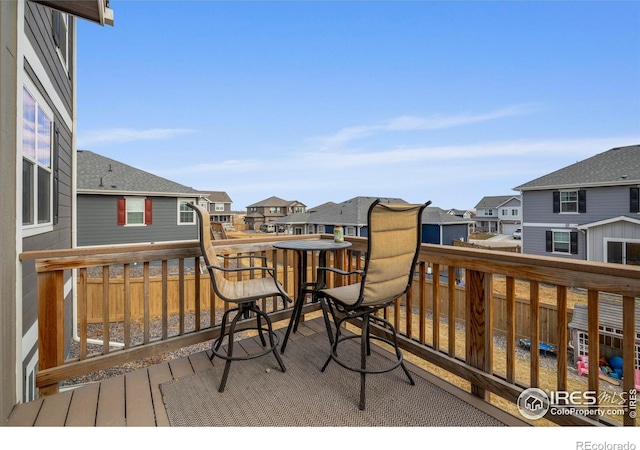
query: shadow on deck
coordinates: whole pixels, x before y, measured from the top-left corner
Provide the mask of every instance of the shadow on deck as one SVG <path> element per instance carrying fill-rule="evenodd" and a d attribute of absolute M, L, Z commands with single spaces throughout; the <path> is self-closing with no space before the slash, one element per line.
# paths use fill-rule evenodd
<path fill-rule="evenodd" d="M 224 365 L 220 359 L 209 362 L 210 351 L 201 352 L 17 406 L 12 413 L 7 426 L 129 426 L 157 427 L 174 426 L 236 426 L 263 427 L 294 426 L 298 427 L 345 426 L 524 426 L 528 424 L 409 363 L 408 368 L 415 376 L 416 385 L 411 387 L 401 369 L 367 377 L 367 410 L 358 411 L 359 375 L 342 368 L 332 361 L 325 372 L 319 372 L 328 354 L 328 341 L 322 320 L 317 319 L 305 321 L 291 339 L 283 358 L 287 371 L 282 374 L 273 355 L 232 363 L 225 393 L 217 391 Z M 236 351 L 252 351 L 259 341 L 249 338 L 239 341 Z M 374 363 L 384 361 L 386 350 L 375 351 Z M 357 356 L 357 341 L 350 341 Z"/>

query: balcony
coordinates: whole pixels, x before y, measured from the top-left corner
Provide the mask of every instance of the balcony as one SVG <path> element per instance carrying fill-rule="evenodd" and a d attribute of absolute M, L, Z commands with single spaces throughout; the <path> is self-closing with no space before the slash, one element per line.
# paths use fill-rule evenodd
<path fill-rule="evenodd" d="M 420 405 L 433 403 L 433 395 L 452 395 L 460 401 L 460 414 L 509 426 L 586 425 L 635 426 L 636 299 L 640 296 L 640 268 L 485 250 L 423 244 L 410 293 L 384 312 L 401 334 L 401 345 L 413 372 L 436 389 Z M 21 259 L 35 259 L 39 280 L 39 369 L 35 379 L 41 397 L 36 401 L 16 406 L 8 425 L 76 425 L 75 417 L 87 425 L 165 426 L 170 423 L 159 385 L 212 369 L 207 352 L 200 351 L 183 358 L 162 362 L 131 373 L 61 393 L 59 387 L 80 376 L 206 342 L 218 335 L 223 306 L 209 289 L 208 274 L 201 275 L 199 245 L 195 242 L 91 248 L 23 253 Z M 620 303 L 622 314 L 622 380 L 616 386 L 600 376 L 598 362 L 601 351 L 599 304 L 602 297 Z M 273 249 L 272 242 L 288 239 L 329 237 L 317 236 L 280 236 L 217 241 L 220 253 L 267 256 L 278 268 L 278 277 L 293 297 L 297 281 L 295 253 Z M 523 390 L 535 386 L 547 392 L 591 392 L 577 412 L 569 405 L 548 411 L 542 419 L 526 419 L 518 412 L 517 401 Z M 304 306 L 305 324 L 294 336 L 284 356 L 295 366 L 300 358 L 307 358 L 312 350 L 328 353 L 328 342 L 317 304 L 310 302 Z M 573 301 L 588 304 L 589 367 L 587 376 L 577 376 L 569 347 L 568 324 Z M 366 247 L 365 238 L 347 238 L 353 246 L 335 253 L 329 264 L 348 269 L 361 268 Z M 261 308 L 269 313 L 281 334 L 291 314 L 291 306 L 263 300 Z M 523 356 L 518 341 L 527 338 L 535 350 L 539 342 L 552 342 L 558 351 L 552 357 L 532 350 Z M 249 362 L 233 363 L 229 383 L 242 384 L 241 371 L 264 359 L 260 364 L 272 363 L 268 356 Z M 74 279 L 78 299 L 73 309 L 64 295 L 65 280 Z M 73 315 L 77 318 L 75 343 L 69 352 L 70 336 L 64 336 Z M 301 392 L 291 400 L 300 403 L 311 393 L 313 388 L 301 382 Z M 309 278 L 313 278 L 318 261 L 315 255 L 309 259 Z M 357 387 L 354 383 L 353 403 L 343 405 L 357 411 Z M 246 336 L 241 345 L 252 345 L 253 336 Z M 266 380 L 274 380 L 279 373 L 275 368 Z M 369 378 L 393 377 L 397 371 Z M 111 340 L 118 329 L 119 342 Z M 382 358 L 387 350 L 380 347 L 378 351 Z M 254 407 L 272 408 L 264 403 Z"/>

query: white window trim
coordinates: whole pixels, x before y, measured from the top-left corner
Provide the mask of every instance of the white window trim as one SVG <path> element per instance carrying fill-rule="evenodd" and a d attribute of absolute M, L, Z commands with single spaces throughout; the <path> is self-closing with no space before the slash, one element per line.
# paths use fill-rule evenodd
<path fill-rule="evenodd" d="M 64 24 L 65 39 L 66 49 L 66 59 L 62 54 L 61 48 L 56 45 L 56 52 L 67 75 L 69 74 L 69 59 L 71 50 L 70 45 L 70 41 L 71 39 L 69 23 L 70 18 L 69 14 L 64 13 L 60 13 L 61 18 Z"/>
<path fill-rule="evenodd" d="M 197 213 L 193 210 L 189 210 L 192 214 L 191 213 L 192 221 L 190 222 L 185 222 L 181 221 L 181 212 L 182 212 L 180 208 L 182 202 L 190 203 L 194 203 L 194 199 L 182 198 L 178 198 L 177 201 L 177 225 L 180 226 L 187 225 L 187 226 L 196 224 L 196 219 L 195 214 Z"/>
<path fill-rule="evenodd" d="M 224 203 L 214 203 L 214 211 L 217 212 L 224 212 Z"/>
<path fill-rule="evenodd" d="M 146 197 L 131 196 L 127 197 L 125 195 L 125 227 L 142 227 L 147 226 L 146 222 L 145 205 Z M 128 220 L 128 215 L 129 209 L 128 211 L 129 200 L 142 200 L 142 223 L 134 223 L 130 224 Z"/>
<path fill-rule="evenodd" d="M 608 242 L 619 242 L 623 244 L 622 253 L 623 251 L 623 264 L 626 265 L 626 243 L 640 243 L 640 239 L 622 238 L 603 238 L 603 255 L 604 261 L 608 261 Z"/>
<path fill-rule="evenodd" d="M 571 254 L 571 231 L 569 230 L 563 229 L 565 230 L 551 230 L 552 232 L 552 253 L 554 253 L 564 255 Z M 557 251 L 556 249 L 555 242 L 556 244 L 555 235 L 557 233 L 564 233 L 568 234 L 569 238 L 568 245 L 569 243 L 569 247 L 567 251 Z"/>
<path fill-rule="evenodd" d="M 45 223 L 37 223 L 26 225 L 22 224 L 22 197 L 20 194 L 20 206 L 17 210 L 21 213 L 18 221 L 21 225 L 23 237 L 29 237 L 53 231 L 53 148 L 53 129 L 51 135 L 51 167 L 50 168 L 51 174 L 49 182 L 50 199 L 50 215 L 49 222 Z M 31 95 L 40 109 L 50 118 L 52 126 L 55 122 L 55 115 L 36 87 L 27 76 L 23 80 L 23 87 L 28 90 Z M 22 133 L 23 129 L 22 121 L 24 120 L 24 112 L 21 105 L 20 125 L 19 130 L 20 135 L 19 140 L 19 156 L 18 160 L 20 165 L 18 185 L 20 187 L 19 192 L 22 193 L 22 162 L 24 158 L 23 147 L 22 148 L 23 137 Z M 37 188 L 34 194 L 34 218 L 37 214 Z M 23 89 L 21 89 L 20 105 L 24 104 Z M 35 167 L 37 171 L 38 166 L 37 161 L 37 154 Z"/>
<path fill-rule="evenodd" d="M 560 193 L 560 210 L 559 214 L 572 215 L 576 215 L 580 214 L 579 211 L 579 190 L 575 189 L 570 189 L 572 190 L 561 190 Z M 576 211 L 563 211 L 562 205 L 565 204 L 570 203 L 574 203 L 572 200 L 572 202 L 562 201 L 562 194 L 564 193 L 568 193 L 568 192 L 576 194 L 576 198 L 575 202 L 576 207 Z"/>

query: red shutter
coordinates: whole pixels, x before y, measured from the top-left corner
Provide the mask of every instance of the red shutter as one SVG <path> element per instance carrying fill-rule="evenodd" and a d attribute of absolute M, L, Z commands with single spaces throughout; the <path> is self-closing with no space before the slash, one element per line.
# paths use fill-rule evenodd
<path fill-rule="evenodd" d="M 152 200 L 147 198 L 146 200 L 145 198 L 145 224 L 148 225 L 152 224 Z"/>
<path fill-rule="evenodd" d="M 117 225 L 125 225 L 126 223 L 126 202 L 125 198 L 120 198 L 118 199 L 117 200 Z"/>

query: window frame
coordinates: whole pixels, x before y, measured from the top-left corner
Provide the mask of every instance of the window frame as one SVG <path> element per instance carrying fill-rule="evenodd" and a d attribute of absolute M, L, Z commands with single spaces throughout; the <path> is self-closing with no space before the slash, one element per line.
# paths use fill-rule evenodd
<path fill-rule="evenodd" d="M 195 211 L 190 208 L 185 206 L 186 209 L 182 210 L 182 206 L 190 203 L 193 204 L 195 203 L 193 199 L 183 198 L 177 198 L 177 226 L 188 225 L 195 225 L 196 223 Z M 186 213 L 190 214 L 191 218 L 191 222 L 183 221 L 182 219 L 182 215 Z"/>
<path fill-rule="evenodd" d="M 54 220 L 54 137 L 55 115 L 40 93 L 29 79 L 24 79 L 22 94 L 22 119 L 20 153 L 23 169 L 21 178 L 22 190 L 22 232 L 24 237 L 45 233 L 53 230 Z M 25 120 L 25 103 L 27 94 L 33 101 L 34 120 L 33 125 L 29 127 L 32 134 L 30 138 L 33 142 L 33 155 L 26 153 L 25 143 L 29 138 L 25 131 L 27 127 Z M 30 222 L 24 222 L 25 194 L 25 183 L 24 172 L 25 164 L 29 164 L 32 168 L 30 185 L 31 189 L 30 202 Z M 40 121 L 42 113 L 48 122 L 48 155 L 44 155 L 39 145 L 47 141 L 41 139 Z M 47 220 L 41 220 L 41 216 L 40 188 L 46 188 L 46 194 L 48 198 L 48 203 L 46 210 Z M 41 170 L 48 174 L 48 180 L 45 185 L 40 185 Z"/>
<path fill-rule="evenodd" d="M 70 45 L 71 38 L 70 29 L 70 19 L 69 14 L 61 12 L 56 10 L 52 10 L 52 35 L 57 54 L 67 75 L 69 75 L 69 67 Z"/>
<path fill-rule="evenodd" d="M 221 203 L 217 202 L 219 203 L 214 203 L 214 212 L 223 212 L 225 211 L 225 207 L 224 203 Z"/>
<path fill-rule="evenodd" d="M 146 226 L 145 219 L 146 221 L 145 212 L 145 197 L 135 197 L 131 196 L 127 197 L 125 195 L 125 222 L 124 226 L 129 227 L 133 227 Z M 134 214 L 142 214 L 141 218 L 142 218 L 141 222 L 137 222 L 133 223 L 129 221 L 129 213 Z M 141 211 L 134 210 L 130 210 L 130 204 L 133 206 L 134 201 L 141 205 Z"/>

